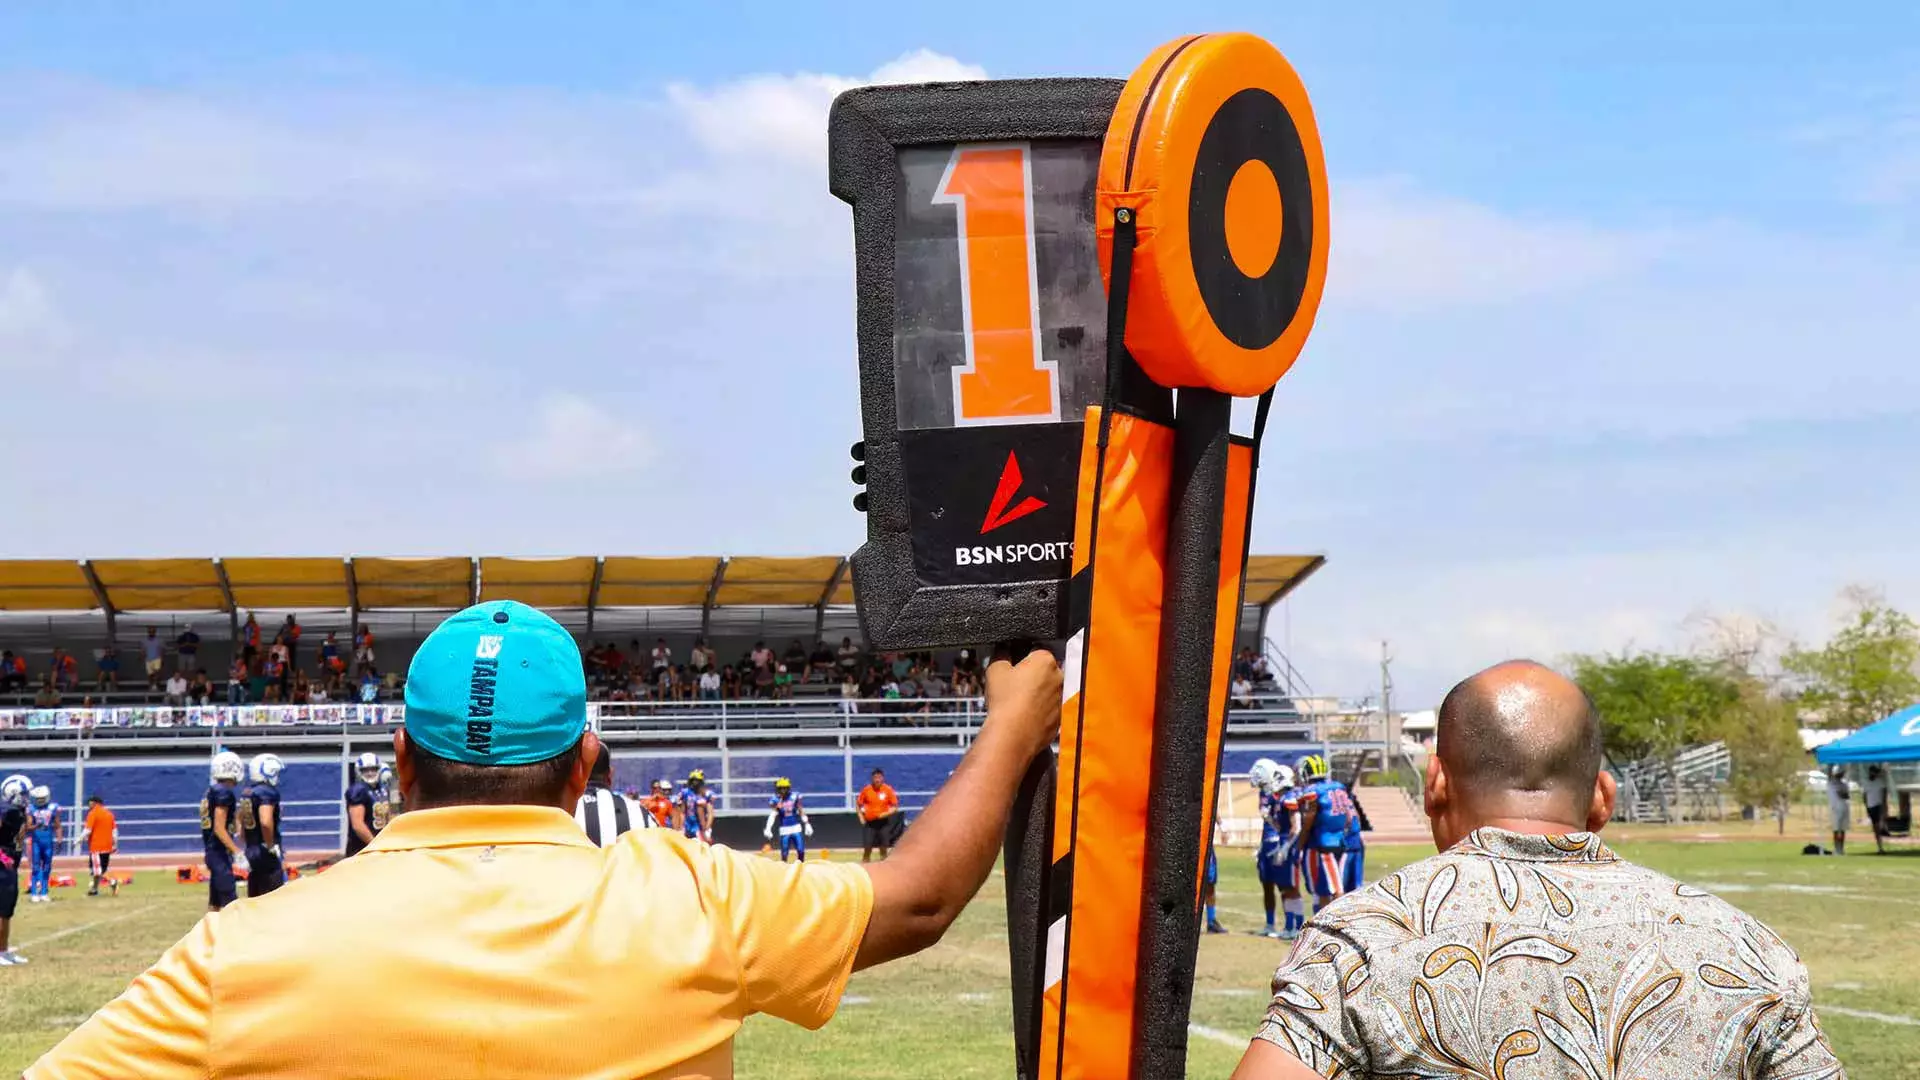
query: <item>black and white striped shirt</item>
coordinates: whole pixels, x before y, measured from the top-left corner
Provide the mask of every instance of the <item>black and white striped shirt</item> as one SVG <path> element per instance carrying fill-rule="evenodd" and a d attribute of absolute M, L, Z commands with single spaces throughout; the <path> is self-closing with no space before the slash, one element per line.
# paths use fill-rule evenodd
<path fill-rule="evenodd" d="M 606 788 L 590 786 L 583 795 L 576 809 L 575 818 L 589 839 L 599 846 L 606 847 L 631 829 L 652 827 L 653 823 L 650 815 L 632 799 Z"/>

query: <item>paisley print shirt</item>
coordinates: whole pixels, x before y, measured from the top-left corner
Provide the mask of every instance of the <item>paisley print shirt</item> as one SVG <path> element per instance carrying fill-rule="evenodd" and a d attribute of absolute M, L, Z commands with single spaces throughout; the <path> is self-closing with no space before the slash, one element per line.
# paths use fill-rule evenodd
<path fill-rule="evenodd" d="M 1272 1004 L 1258 1033 L 1325 1077 L 1482 1077 L 1494 1080 L 1773 1080 L 1845 1077 L 1811 1009 L 1809 977 L 1794 952 L 1763 924 L 1711 895 L 1620 859 L 1595 834 L 1524 835 L 1483 827 L 1452 848 L 1335 902 L 1314 918 L 1274 977 Z"/>

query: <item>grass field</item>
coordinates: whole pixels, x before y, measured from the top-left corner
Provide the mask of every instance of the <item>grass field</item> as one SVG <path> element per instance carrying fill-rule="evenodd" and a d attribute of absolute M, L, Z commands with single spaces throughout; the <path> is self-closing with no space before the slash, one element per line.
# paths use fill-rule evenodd
<path fill-rule="evenodd" d="M 1821 860 L 1797 855 L 1799 840 L 1676 841 L 1645 829 L 1615 837 L 1624 855 L 1714 891 L 1768 922 L 1798 949 L 1810 968 L 1823 1021 L 1854 1080 L 1920 1079 L 1920 852 Z M 994 878 L 943 943 L 922 956 L 854 977 L 838 1017 L 818 1034 L 760 1017 L 748 1023 L 736 1046 L 739 1075 L 797 1080 L 843 1080 L 847 1077 L 1003 1078 L 1011 1069 L 1006 947 L 999 881 Z M 198 918 L 205 888 L 178 886 L 147 873 L 117 898 L 86 899 L 76 890 L 57 890 L 59 903 L 21 907 L 13 940 L 34 961 L 27 967 L 0 969 L 0 1075 L 14 1075 L 114 993 Z M 1190 1076 L 1226 1077 L 1264 1009 L 1266 983 L 1285 946 L 1238 932 L 1202 940 L 1194 1004 Z M 1255 930 L 1261 921 L 1259 891 L 1246 853 L 1222 852 L 1221 919 L 1236 929 Z M 1370 850 L 1368 878 L 1429 853 L 1427 849 L 1401 846 Z"/>

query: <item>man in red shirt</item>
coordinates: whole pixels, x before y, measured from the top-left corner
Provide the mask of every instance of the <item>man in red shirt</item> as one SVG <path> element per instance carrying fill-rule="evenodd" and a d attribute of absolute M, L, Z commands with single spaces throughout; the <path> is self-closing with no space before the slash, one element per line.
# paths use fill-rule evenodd
<path fill-rule="evenodd" d="M 864 825 L 863 850 L 862 863 L 870 861 L 873 850 L 877 847 L 883 860 L 887 857 L 891 844 L 895 813 L 899 805 L 897 793 L 885 780 L 883 769 L 875 768 L 872 773 L 870 783 L 860 791 L 857 800 L 857 807 Z"/>

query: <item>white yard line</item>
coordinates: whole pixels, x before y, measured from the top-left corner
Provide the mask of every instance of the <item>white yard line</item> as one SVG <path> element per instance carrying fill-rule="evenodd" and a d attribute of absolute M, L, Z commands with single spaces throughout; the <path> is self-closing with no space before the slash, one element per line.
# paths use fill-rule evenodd
<path fill-rule="evenodd" d="M 36 947 L 42 944 L 79 934 L 97 927 L 125 920 L 146 913 L 143 907 L 60 931 L 32 940 L 18 943 L 14 948 L 23 949 Z"/>
<path fill-rule="evenodd" d="M 1854 1018 L 1866 1019 L 1889 1024 L 1920 1027 L 1920 1019 L 1912 1017 L 1874 1012 L 1830 1005 L 1817 1005 L 1816 1011 L 1822 1013 L 1838 1014 Z"/>
<path fill-rule="evenodd" d="M 1196 1023 L 1189 1022 L 1188 1029 L 1191 1034 L 1224 1045 L 1240 1048 L 1245 1048 L 1251 1040 Z"/>

